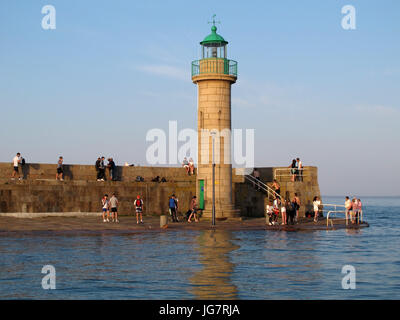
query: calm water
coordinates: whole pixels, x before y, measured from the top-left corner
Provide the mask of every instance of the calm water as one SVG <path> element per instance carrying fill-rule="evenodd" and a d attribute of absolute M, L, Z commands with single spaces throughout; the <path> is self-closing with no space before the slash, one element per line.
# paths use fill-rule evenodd
<path fill-rule="evenodd" d="M 400 232 L 400 198 L 364 198 L 365 218 L 372 226 L 358 231 L 334 231 L 294 232 L 264 231 L 218 232 L 207 231 L 170 232 L 115 235 L 108 234 L 87 236 L 47 234 L 0 236 L 0 299 L 32 298 L 37 299 L 204 299 L 212 298 L 253 299 L 400 299 Z M 45 290 L 41 289 L 42 267 L 48 264 L 54 265 L 57 273 L 57 290 Z M 342 265 L 352 264 L 356 269 L 356 290 L 342 290 Z M 324 197 L 324 203 L 343 203 L 343 198 Z"/>

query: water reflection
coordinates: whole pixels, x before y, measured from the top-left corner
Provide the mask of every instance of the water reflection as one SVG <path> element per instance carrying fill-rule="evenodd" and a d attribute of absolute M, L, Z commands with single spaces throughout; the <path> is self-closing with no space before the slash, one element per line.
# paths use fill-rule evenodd
<path fill-rule="evenodd" d="M 196 240 L 198 245 L 196 248 L 199 254 L 199 261 L 202 265 L 201 270 L 197 272 L 189 280 L 192 285 L 190 292 L 194 295 L 196 299 L 237 299 L 238 288 L 232 283 L 231 276 L 234 270 L 234 264 L 230 261 L 229 254 L 233 251 L 239 248 L 239 246 L 232 244 L 232 233 L 228 231 L 220 231 L 208 230 L 200 233 Z"/>

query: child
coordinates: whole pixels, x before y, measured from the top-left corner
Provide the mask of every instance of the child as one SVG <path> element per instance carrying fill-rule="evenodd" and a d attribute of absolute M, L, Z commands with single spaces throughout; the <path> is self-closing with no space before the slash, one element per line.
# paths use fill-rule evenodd
<path fill-rule="evenodd" d="M 103 222 L 109 222 L 109 213 L 110 215 L 109 208 L 109 203 L 108 196 L 106 193 L 101 200 L 102 204 Z M 107 219 L 105 219 L 106 217 L 107 215 Z"/>
<path fill-rule="evenodd" d="M 273 211 L 274 209 L 271 202 L 269 202 L 266 207 L 266 214 L 268 215 L 269 219 L 269 225 L 273 225 L 274 215 L 274 211 Z"/>

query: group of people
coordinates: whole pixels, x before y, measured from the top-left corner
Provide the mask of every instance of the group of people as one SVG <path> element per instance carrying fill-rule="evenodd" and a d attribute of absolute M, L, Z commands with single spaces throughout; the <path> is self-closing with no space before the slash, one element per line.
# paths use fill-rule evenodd
<path fill-rule="evenodd" d="M 269 218 L 268 225 L 275 225 L 279 224 L 278 222 L 279 214 L 281 214 L 281 225 L 294 224 L 298 222 L 299 211 L 301 203 L 300 199 L 297 193 L 294 193 L 294 196 L 292 200 L 288 199 L 286 200 L 280 197 L 276 196 L 273 202 L 269 201 L 266 207 L 266 214 Z"/>
<path fill-rule="evenodd" d="M 195 222 L 199 222 L 199 219 L 197 211 L 198 211 L 197 198 L 196 196 L 193 196 L 190 203 L 189 209 L 186 215 L 187 219 L 187 220 L 190 224 L 192 222 L 192 218 L 194 218 Z M 179 220 L 177 216 L 179 204 L 178 205 L 179 201 L 175 194 L 171 194 L 173 195 L 169 198 L 169 213 L 171 217 L 173 222 L 179 222 Z"/>
<path fill-rule="evenodd" d="M 103 222 L 110 222 L 111 218 L 113 223 L 114 222 L 119 223 L 118 216 L 118 206 L 119 202 L 114 192 L 109 200 L 108 195 L 109 194 L 104 195 L 101 201 L 102 207 L 102 212 Z"/>
<path fill-rule="evenodd" d="M 185 156 L 181 165 L 185 168 L 188 175 L 193 175 L 194 173 L 195 168 L 193 159 L 191 158 L 190 157 L 189 162 Z"/>
<path fill-rule="evenodd" d="M 110 222 L 110 221 L 118 223 L 118 210 L 119 202 L 117 198 L 115 193 L 113 193 L 111 198 L 108 198 L 108 194 L 104 195 L 101 200 L 102 210 L 102 214 L 103 222 Z M 177 215 L 178 211 L 179 201 L 175 194 L 172 194 L 168 200 L 169 212 L 173 222 L 180 222 Z M 135 209 L 136 213 L 136 218 L 137 224 L 143 224 L 143 215 L 144 201 L 138 194 L 134 202 Z M 196 196 L 193 196 L 190 203 L 190 208 L 187 214 L 188 222 L 191 223 L 193 217 L 196 223 L 199 221 L 198 212 L 197 214 L 198 209 Z"/>
<path fill-rule="evenodd" d="M 290 171 L 291 175 L 291 180 L 292 182 L 297 181 L 303 181 L 303 167 L 302 162 L 299 157 L 295 159 L 293 159 L 291 165 L 287 166 L 292 169 Z"/>
<path fill-rule="evenodd" d="M 347 196 L 345 198 L 345 208 L 346 220 L 349 215 L 352 224 L 357 224 L 360 222 L 360 218 L 362 211 L 362 204 L 361 200 L 355 197 L 354 196 L 352 200 Z"/>
<path fill-rule="evenodd" d="M 106 169 L 107 167 L 109 170 L 109 175 L 111 180 L 114 181 L 117 179 L 116 174 L 116 165 L 112 157 L 107 159 L 108 162 L 106 166 L 105 163 L 105 158 L 103 155 L 102 157 L 98 157 L 98 158 L 95 164 L 95 168 L 97 172 L 97 181 L 105 181 L 106 177 L 105 175 Z"/>

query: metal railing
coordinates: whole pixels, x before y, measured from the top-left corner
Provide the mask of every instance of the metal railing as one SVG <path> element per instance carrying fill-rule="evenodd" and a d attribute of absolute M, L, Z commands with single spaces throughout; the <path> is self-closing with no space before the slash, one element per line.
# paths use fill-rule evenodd
<path fill-rule="evenodd" d="M 347 226 L 348 224 L 349 213 L 353 211 L 343 210 L 332 210 L 327 212 L 327 226 L 328 228 L 329 224 L 330 221 L 332 227 L 333 225 L 333 221 L 329 219 L 331 213 L 337 214 L 335 213 L 343 213 L 345 214 L 346 224 Z M 357 216 L 357 224 L 363 223 L 363 211 L 361 210 L 357 213 L 359 213 Z M 350 217 L 351 219 L 351 216 Z"/>
<path fill-rule="evenodd" d="M 276 197 L 282 199 L 280 194 L 279 194 L 274 190 L 266 184 L 259 180 L 255 177 L 252 175 L 245 175 L 244 178 L 251 182 L 256 186 L 258 186 L 264 191 L 268 193 L 268 199 L 270 194 L 271 194 Z"/>
<path fill-rule="evenodd" d="M 204 58 L 206 59 L 196 60 L 192 62 L 192 77 L 198 75 L 210 73 L 230 75 L 237 77 L 237 62 L 233 60 L 230 60 L 222 58 Z"/>
<path fill-rule="evenodd" d="M 273 175 L 274 173 L 274 179 L 278 179 L 280 177 L 291 177 L 293 176 L 292 171 L 292 169 L 295 169 L 297 173 L 296 172 L 297 177 L 303 177 L 308 176 L 307 171 L 308 171 L 306 167 L 300 168 L 302 169 L 287 167 L 289 168 L 274 168 Z M 282 172 L 283 170 L 283 174 L 278 172 Z M 301 173 L 301 174 L 298 173 L 302 172 Z M 306 174 L 303 173 L 307 172 L 306 173 Z"/>

